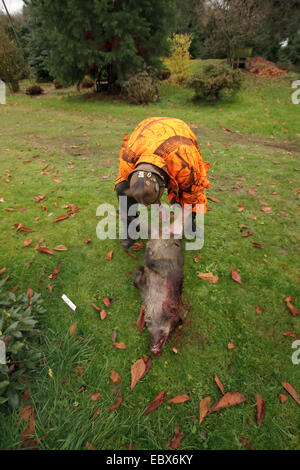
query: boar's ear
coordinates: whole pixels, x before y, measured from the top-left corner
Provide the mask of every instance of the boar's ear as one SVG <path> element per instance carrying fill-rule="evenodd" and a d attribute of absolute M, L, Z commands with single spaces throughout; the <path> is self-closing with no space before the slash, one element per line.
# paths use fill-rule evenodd
<path fill-rule="evenodd" d="M 159 259 L 158 260 L 152 259 L 146 255 L 146 266 L 151 270 L 156 273 L 160 275 L 164 275 L 168 272 L 170 268 L 170 264 L 167 260 L 163 260 Z"/>

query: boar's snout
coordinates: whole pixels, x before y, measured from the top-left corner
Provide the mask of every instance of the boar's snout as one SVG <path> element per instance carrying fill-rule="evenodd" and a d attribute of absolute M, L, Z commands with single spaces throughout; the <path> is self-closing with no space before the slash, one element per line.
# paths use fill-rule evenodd
<path fill-rule="evenodd" d="M 160 324 L 159 327 L 153 323 L 147 326 L 150 334 L 150 350 L 153 355 L 158 357 L 162 354 L 163 348 L 165 343 L 169 336 L 178 326 L 182 324 L 182 320 L 179 315 L 173 318 L 162 327 Z"/>

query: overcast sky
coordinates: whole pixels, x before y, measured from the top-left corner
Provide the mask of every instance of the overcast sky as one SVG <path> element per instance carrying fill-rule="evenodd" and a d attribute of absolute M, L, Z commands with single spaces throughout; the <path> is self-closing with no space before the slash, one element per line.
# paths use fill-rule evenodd
<path fill-rule="evenodd" d="M 5 0 L 6 5 L 9 12 L 10 13 L 15 13 L 21 10 L 23 5 L 23 0 Z M 0 8 L 2 12 L 4 9 L 3 5 L 2 0 L 0 0 Z"/>

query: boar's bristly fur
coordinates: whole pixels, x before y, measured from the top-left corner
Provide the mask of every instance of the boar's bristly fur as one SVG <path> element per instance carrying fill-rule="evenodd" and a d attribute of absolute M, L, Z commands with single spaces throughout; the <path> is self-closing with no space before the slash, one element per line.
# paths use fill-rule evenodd
<path fill-rule="evenodd" d="M 150 348 L 153 355 L 159 356 L 162 352 L 163 345 L 171 332 L 183 322 L 180 316 L 181 299 L 183 282 L 183 269 L 184 255 L 183 251 L 182 240 L 172 239 L 166 240 L 160 238 L 147 241 L 145 257 L 145 266 L 139 266 L 134 275 L 134 285 L 140 290 L 145 308 L 146 318 L 146 322 L 150 336 Z"/>

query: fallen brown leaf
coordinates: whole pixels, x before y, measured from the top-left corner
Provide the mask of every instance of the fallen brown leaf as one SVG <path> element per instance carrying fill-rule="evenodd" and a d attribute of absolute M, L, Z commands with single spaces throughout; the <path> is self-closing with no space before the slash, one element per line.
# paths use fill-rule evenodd
<path fill-rule="evenodd" d="M 30 288 L 29 287 L 26 294 L 29 300 L 30 299 L 33 297 L 34 293 L 32 289 Z"/>
<path fill-rule="evenodd" d="M 216 373 L 214 376 L 214 380 L 222 394 L 224 395 L 225 389 L 224 391 L 224 387 L 217 375 Z"/>
<path fill-rule="evenodd" d="M 119 395 L 116 403 L 111 405 L 110 407 L 110 411 L 112 411 L 119 408 L 122 403 L 122 400 L 123 402 L 121 391 Z"/>
<path fill-rule="evenodd" d="M 151 358 L 148 356 L 143 356 L 134 363 L 131 367 L 131 392 L 139 380 L 140 380 L 149 372 L 151 365 Z"/>
<path fill-rule="evenodd" d="M 243 285 L 242 282 L 241 277 L 239 271 L 233 268 L 231 270 L 231 276 L 233 280 L 241 285 Z"/>
<path fill-rule="evenodd" d="M 85 442 L 87 443 L 85 445 L 88 450 L 97 450 L 97 448 L 89 442 Z"/>
<path fill-rule="evenodd" d="M 48 276 L 49 279 L 53 279 L 56 278 L 56 277 L 59 272 L 60 271 L 58 267 L 56 268 L 55 268 L 53 272 Z"/>
<path fill-rule="evenodd" d="M 218 199 L 214 197 L 208 196 L 207 196 L 207 199 L 213 202 L 218 203 L 223 203 Z"/>
<path fill-rule="evenodd" d="M 265 414 L 265 402 L 262 396 L 256 393 L 255 394 L 256 401 L 257 415 L 256 420 L 257 424 L 262 424 Z"/>
<path fill-rule="evenodd" d="M 100 312 L 100 311 L 103 309 L 99 307 L 93 303 L 91 303 L 91 306 L 95 309 Z"/>
<path fill-rule="evenodd" d="M 31 238 L 28 239 L 23 242 L 23 244 L 22 248 L 29 246 L 33 241 Z"/>
<path fill-rule="evenodd" d="M 101 413 L 102 409 L 97 408 L 99 409 L 94 410 L 92 414 L 90 415 L 90 419 L 95 418 Z"/>
<path fill-rule="evenodd" d="M 242 235 L 242 237 L 246 237 L 250 236 L 254 234 L 254 231 L 250 230 L 251 231 L 248 231 Z"/>
<path fill-rule="evenodd" d="M 101 309 L 100 312 L 100 319 L 103 320 L 106 318 L 107 314 L 106 310 L 105 309 Z"/>
<path fill-rule="evenodd" d="M 123 342 L 118 342 L 120 343 L 113 342 L 112 345 L 117 349 L 126 349 L 126 344 Z"/>
<path fill-rule="evenodd" d="M 263 246 L 262 245 L 255 242 L 251 242 L 253 247 L 261 249 L 263 249 Z"/>
<path fill-rule="evenodd" d="M 76 330 L 78 322 L 75 322 L 70 328 L 69 330 L 70 336 L 73 336 Z"/>
<path fill-rule="evenodd" d="M 121 382 L 122 380 L 119 374 L 113 370 L 110 375 L 110 380 L 111 378 L 112 382 L 117 383 Z"/>
<path fill-rule="evenodd" d="M 67 251 L 68 249 L 66 246 L 62 245 L 58 245 L 52 249 L 56 250 L 54 251 Z"/>
<path fill-rule="evenodd" d="M 137 327 L 140 333 L 142 333 L 143 328 L 145 324 L 145 309 L 143 305 L 142 304 L 140 311 L 137 321 Z"/>
<path fill-rule="evenodd" d="M 57 223 L 58 222 L 69 218 L 69 216 L 65 215 L 64 215 L 57 217 L 53 222 L 53 223 Z"/>
<path fill-rule="evenodd" d="M 207 396 L 209 397 L 204 398 L 200 401 L 199 408 L 199 424 L 200 426 L 202 422 L 208 413 L 211 401 L 211 397 Z"/>
<path fill-rule="evenodd" d="M 273 211 L 271 207 L 265 206 L 267 207 L 263 207 L 262 206 L 261 211 L 268 214 L 273 214 Z"/>
<path fill-rule="evenodd" d="M 166 446 L 166 447 L 170 447 L 170 446 L 174 449 L 179 449 L 181 444 L 181 441 L 184 436 L 184 434 L 179 433 L 179 428 L 177 427 L 176 426 L 174 432 L 174 436 L 171 440 Z"/>
<path fill-rule="evenodd" d="M 197 277 L 201 278 L 200 279 L 208 281 L 210 283 L 214 284 L 218 282 L 219 278 L 218 276 L 213 274 L 214 273 L 208 272 L 210 273 L 201 273 L 197 274 Z"/>
<path fill-rule="evenodd" d="M 237 405 L 244 402 L 248 400 L 242 393 L 238 392 L 227 392 L 227 393 L 214 403 L 210 409 L 209 408 L 209 413 L 212 413 L 228 407 Z"/>
<path fill-rule="evenodd" d="M 91 401 L 97 401 L 101 394 L 99 393 L 101 392 L 94 392 L 96 393 L 92 394 L 91 399 Z"/>
<path fill-rule="evenodd" d="M 55 253 L 46 247 L 37 247 L 36 250 L 42 253 L 44 253 L 55 256 Z"/>
<path fill-rule="evenodd" d="M 299 314 L 299 310 L 295 307 L 292 305 L 290 301 L 293 300 L 293 297 L 291 296 L 288 297 L 283 300 L 286 302 L 287 306 L 290 311 L 293 317 L 294 316 L 295 316 Z"/>
<path fill-rule="evenodd" d="M 144 415 L 148 414 L 156 409 L 164 402 L 166 397 L 166 393 L 165 391 L 161 391 L 154 399 L 150 404 L 144 413 Z"/>
<path fill-rule="evenodd" d="M 112 259 L 113 254 L 113 250 L 111 250 L 111 252 L 110 250 L 106 256 L 106 260 L 108 261 L 111 261 Z"/>
<path fill-rule="evenodd" d="M 102 300 L 105 306 L 108 307 L 110 306 L 111 302 L 111 301 L 108 297 L 104 297 L 103 299 L 102 297 Z"/>
<path fill-rule="evenodd" d="M 283 393 L 279 393 L 278 397 L 281 403 L 283 403 L 287 401 L 288 399 L 288 397 Z"/>
<path fill-rule="evenodd" d="M 286 390 L 293 398 L 297 403 L 299 406 L 300 404 L 300 400 L 296 391 L 293 386 L 292 386 L 287 382 L 282 382 L 282 385 Z"/>
<path fill-rule="evenodd" d="M 189 395 L 185 394 L 181 394 L 183 395 L 176 396 L 168 401 L 167 403 L 170 404 L 170 403 L 177 404 L 183 403 L 189 400 L 191 400 L 190 399 Z"/>

